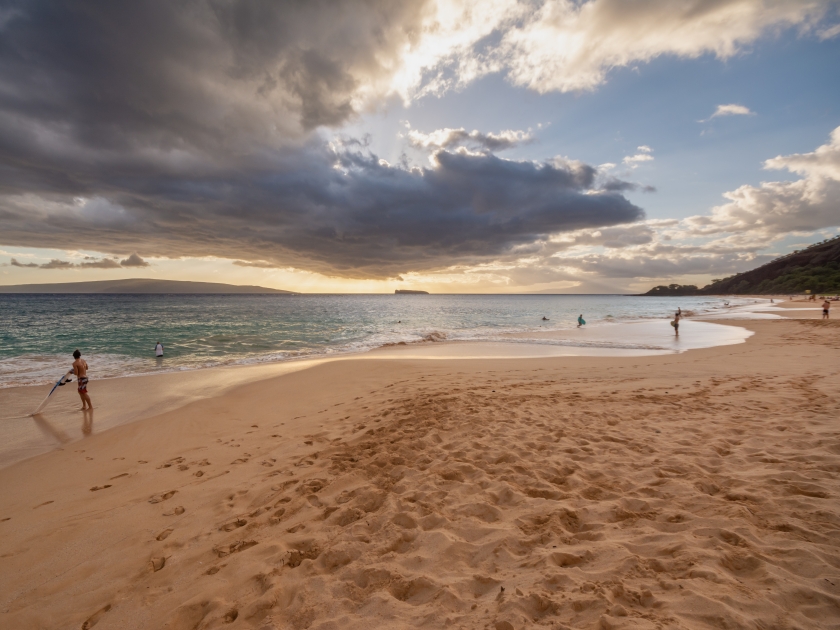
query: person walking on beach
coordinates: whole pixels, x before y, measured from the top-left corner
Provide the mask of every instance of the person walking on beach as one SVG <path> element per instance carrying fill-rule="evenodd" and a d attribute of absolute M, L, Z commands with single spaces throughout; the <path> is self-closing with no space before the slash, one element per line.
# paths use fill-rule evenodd
<path fill-rule="evenodd" d="M 164 354 L 164 348 L 161 342 L 159 341 L 158 341 L 155 346 L 155 356 L 158 358 L 162 358 Z"/>
<path fill-rule="evenodd" d="M 830 301 L 826 298 L 822 306 L 823 310 L 823 313 L 822 318 L 825 319 L 829 319 L 829 315 L 830 305 L 831 307 Z"/>
<path fill-rule="evenodd" d="M 586 324 L 585 320 L 583 319 L 582 314 L 580 314 L 577 320 L 578 324 L 577 327 L 579 328 L 584 325 Z"/>
<path fill-rule="evenodd" d="M 72 353 L 75 360 L 72 365 L 74 374 L 77 378 L 78 390 L 79 395 L 82 401 L 82 411 L 90 409 L 93 409 L 91 400 L 87 391 L 89 380 L 87 376 L 88 364 L 81 357 L 81 352 L 77 349 Z"/>

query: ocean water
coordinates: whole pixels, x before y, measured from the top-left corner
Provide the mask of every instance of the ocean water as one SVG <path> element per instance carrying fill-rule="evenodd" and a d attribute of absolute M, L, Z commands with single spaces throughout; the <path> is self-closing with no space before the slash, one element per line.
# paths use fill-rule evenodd
<path fill-rule="evenodd" d="M 512 341 L 509 334 L 575 328 L 577 316 L 582 313 L 589 327 L 611 323 L 670 318 L 678 306 L 685 312 L 701 315 L 722 310 L 724 299 L 708 297 L 657 298 L 611 295 L 104 295 L 0 295 L 0 387 L 53 383 L 72 362 L 71 353 L 78 347 L 90 364 L 94 379 L 223 365 L 291 360 L 361 352 L 399 342 L 423 344 L 443 340 L 482 341 Z M 616 335 L 592 341 L 521 340 L 530 343 L 597 344 L 601 347 L 652 348 L 650 340 L 641 345 Z M 159 340 L 165 345 L 165 359 L 157 362 L 153 345 Z M 730 298 L 731 306 L 745 305 L 755 300 Z"/>

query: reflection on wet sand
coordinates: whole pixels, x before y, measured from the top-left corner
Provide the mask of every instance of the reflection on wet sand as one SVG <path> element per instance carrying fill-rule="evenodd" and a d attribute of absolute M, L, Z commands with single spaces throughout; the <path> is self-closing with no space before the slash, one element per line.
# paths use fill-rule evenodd
<path fill-rule="evenodd" d="M 83 415 L 82 429 L 81 429 L 83 436 L 88 436 L 92 434 L 93 424 L 93 416 L 94 412 L 93 409 L 86 409 L 82 411 Z"/>

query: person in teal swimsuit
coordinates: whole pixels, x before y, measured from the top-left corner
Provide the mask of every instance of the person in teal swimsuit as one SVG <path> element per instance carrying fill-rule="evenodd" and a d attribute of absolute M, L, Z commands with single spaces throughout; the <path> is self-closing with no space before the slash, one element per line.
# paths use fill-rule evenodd
<path fill-rule="evenodd" d="M 585 320 L 583 319 L 582 314 L 580 314 L 577 321 L 578 321 L 578 326 L 576 327 L 581 327 L 581 326 L 586 324 Z"/>

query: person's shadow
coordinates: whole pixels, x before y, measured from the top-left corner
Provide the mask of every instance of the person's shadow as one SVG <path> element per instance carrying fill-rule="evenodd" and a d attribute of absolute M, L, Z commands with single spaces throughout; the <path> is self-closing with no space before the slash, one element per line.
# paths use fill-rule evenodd
<path fill-rule="evenodd" d="M 35 424 L 45 435 L 51 437 L 60 443 L 65 444 L 71 441 L 73 439 L 61 430 L 55 427 L 42 416 L 42 414 L 34 414 L 32 417 Z"/>

